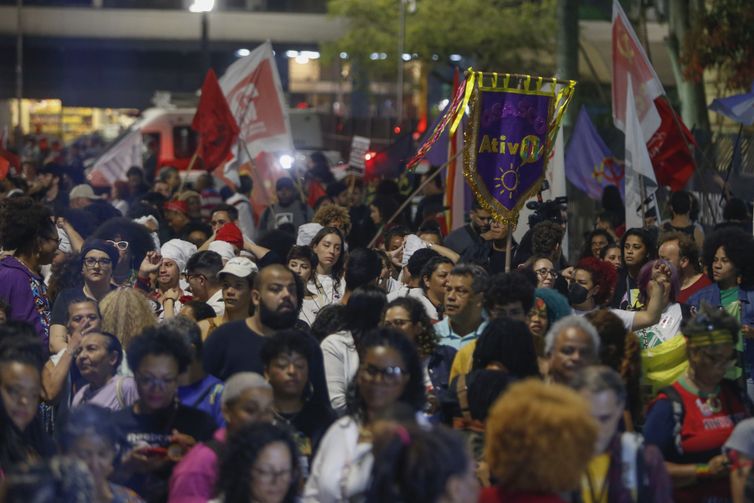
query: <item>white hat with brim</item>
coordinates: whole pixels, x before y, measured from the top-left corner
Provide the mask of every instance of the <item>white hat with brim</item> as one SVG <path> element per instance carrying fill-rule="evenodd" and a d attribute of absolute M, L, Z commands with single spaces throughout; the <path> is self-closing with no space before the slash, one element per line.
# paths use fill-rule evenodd
<path fill-rule="evenodd" d="M 223 274 L 230 274 L 241 278 L 245 278 L 258 271 L 258 268 L 256 264 L 247 258 L 243 257 L 234 257 L 227 262 L 223 268 L 218 274 L 218 278 L 222 278 Z"/>

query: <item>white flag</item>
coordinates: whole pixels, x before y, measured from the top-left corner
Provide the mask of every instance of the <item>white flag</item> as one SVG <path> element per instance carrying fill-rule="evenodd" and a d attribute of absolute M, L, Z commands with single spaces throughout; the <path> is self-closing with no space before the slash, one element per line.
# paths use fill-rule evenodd
<path fill-rule="evenodd" d="M 241 144 L 245 143 L 249 153 L 254 158 L 261 152 L 292 151 L 293 145 L 287 107 L 274 57 L 271 43 L 268 41 L 258 47 L 249 55 L 234 62 L 218 81 L 240 129 L 236 158 L 243 149 Z"/>
<path fill-rule="evenodd" d="M 638 117 L 645 142 L 649 140 L 661 124 L 661 118 L 654 103 L 656 98 L 665 94 L 663 87 L 643 48 L 618 0 L 613 0 L 612 29 L 612 108 L 614 123 L 619 130 L 625 132 L 628 127 L 627 116 L 628 111 L 623 107 L 626 103 L 627 88 L 631 89 L 634 95 L 635 108 L 634 112 Z"/>
<path fill-rule="evenodd" d="M 625 219 L 626 228 L 643 227 L 643 213 L 642 209 L 643 203 L 656 191 L 657 183 L 643 134 L 642 127 L 637 113 L 630 74 L 628 80 L 626 100 L 625 147 Z M 645 188 L 642 192 L 642 183 Z"/>
<path fill-rule="evenodd" d="M 96 160 L 87 177 L 90 183 L 94 186 L 109 186 L 118 181 L 127 179 L 126 172 L 133 166 L 137 166 L 141 168 L 143 164 L 143 150 L 142 135 L 140 129 L 133 129 L 118 140 L 116 144 L 111 147 L 101 156 Z"/>

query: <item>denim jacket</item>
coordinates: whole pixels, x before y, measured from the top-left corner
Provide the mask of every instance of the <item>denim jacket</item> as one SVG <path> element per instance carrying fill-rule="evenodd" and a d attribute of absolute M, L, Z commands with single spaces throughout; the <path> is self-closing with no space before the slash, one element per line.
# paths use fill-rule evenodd
<path fill-rule="evenodd" d="M 693 294 L 688 300 L 688 304 L 694 308 L 699 309 L 702 303 L 706 303 L 714 307 L 722 307 L 720 289 L 716 282 Z M 741 288 L 739 290 L 739 300 L 741 303 L 741 315 L 740 324 L 745 325 L 754 326 L 754 290 L 748 290 Z M 750 370 L 754 368 L 754 345 L 750 340 L 744 339 L 744 361 L 747 369 L 746 374 L 747 378 L 751 379 Z"/>

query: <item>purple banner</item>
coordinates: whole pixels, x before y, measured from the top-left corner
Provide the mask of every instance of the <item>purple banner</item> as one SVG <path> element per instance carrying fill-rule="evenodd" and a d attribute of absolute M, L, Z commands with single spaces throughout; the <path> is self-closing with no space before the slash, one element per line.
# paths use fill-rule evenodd
<path fill-rule="evenodd" d="M 500 211 L 515 212 L 538 186 L 544 176 L 546 164 L 545 147 L 547 140 L 552 95 L 523 94 L 521 90 L 502 90 L 490 91 L 480 90 L 477 106 L 478 122 L 475 137 L 474 151 L 476 163 L 471 165 L 470 181 L 478 195 Z"/>

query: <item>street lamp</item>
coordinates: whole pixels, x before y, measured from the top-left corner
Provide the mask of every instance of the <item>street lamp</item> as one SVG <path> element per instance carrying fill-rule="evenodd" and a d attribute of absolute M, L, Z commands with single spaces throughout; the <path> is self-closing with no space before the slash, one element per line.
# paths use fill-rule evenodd
<path fill-rule="evenodd" d="M 209 35 L 209 24 L 208 13 L 214 9 L 215 4 L 215 0 L 193 0 L 192 4 L 189 7 L 189 11 L 193 13 L 201 13 L 201 40 L 202 66 L 205 72 L 210 68 Z"/>

